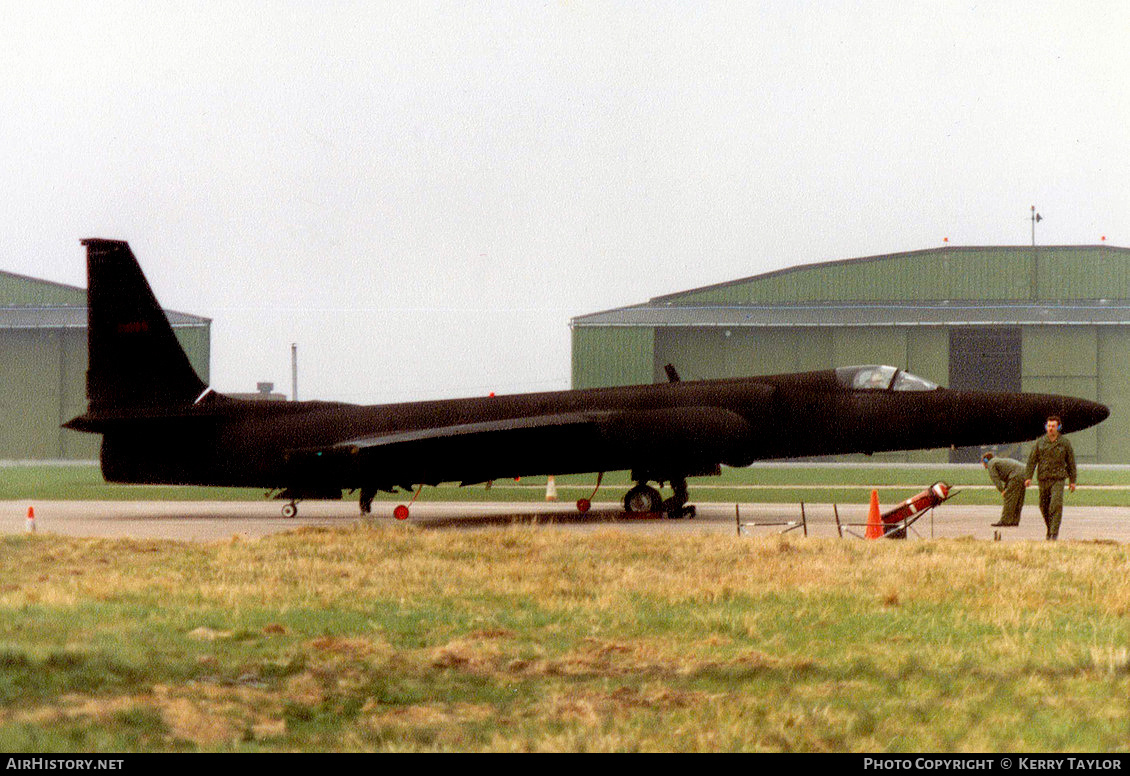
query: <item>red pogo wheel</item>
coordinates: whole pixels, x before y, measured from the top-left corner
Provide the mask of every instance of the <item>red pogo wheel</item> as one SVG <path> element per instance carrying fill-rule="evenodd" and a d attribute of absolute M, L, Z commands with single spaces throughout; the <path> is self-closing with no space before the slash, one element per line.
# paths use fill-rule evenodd
<path fill-rule="evenodd" d="M 409 516 L 409 511 L 408 507 L 402 504 L 395 507 L 393 514 L 394 518 L 401 520 L 406 520 Z"/>
<path fill-rule="evenodd" d="M 590 499 L 582 498 L 577 501 L 576 505 L 578 510 L 582 514 L 586 513 L 591 509 L 591 504 Z"/>

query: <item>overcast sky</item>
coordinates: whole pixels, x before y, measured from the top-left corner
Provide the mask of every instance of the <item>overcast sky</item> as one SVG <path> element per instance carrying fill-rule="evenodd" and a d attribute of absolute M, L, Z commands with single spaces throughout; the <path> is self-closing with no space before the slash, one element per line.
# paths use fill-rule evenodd
<path fill-rule="evenodd" d="M 565 2 L 30 2 L 0 2 L 0 269 L 85 286 L 83 237 L 128 239 L 163 306 L 213 318 L 211 382 L 219 391 L 249 391 L 265 380 L 290 393 L 290 345 L 299 344 L 299 396 L 367 403 L 568 388 L 571 317 L 646 300 L 653 296 L 800 264 L 938 246 L 1029 243 L 1031 204 L 1045 217 L 1036 234 L 1042 244 L 1130 244 L 1130 89 L 1126 81 L 1130 4 L 1123 2 Z"/>

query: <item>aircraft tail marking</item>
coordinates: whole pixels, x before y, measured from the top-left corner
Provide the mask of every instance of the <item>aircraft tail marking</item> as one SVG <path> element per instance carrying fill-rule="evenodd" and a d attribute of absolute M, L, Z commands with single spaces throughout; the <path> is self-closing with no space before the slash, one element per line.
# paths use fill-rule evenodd
<path fill-rule="evenodd" d="M 190 404 L 204 393 L 207 387 L 193 369 L 127 243 L 121 240 L 86 239 L 81 242 L 87 249 L 88 287 L 88 332 L 89 366 L 87 374 L 87 393 L 91 412 L 124 408 L 163 407 Z"/>

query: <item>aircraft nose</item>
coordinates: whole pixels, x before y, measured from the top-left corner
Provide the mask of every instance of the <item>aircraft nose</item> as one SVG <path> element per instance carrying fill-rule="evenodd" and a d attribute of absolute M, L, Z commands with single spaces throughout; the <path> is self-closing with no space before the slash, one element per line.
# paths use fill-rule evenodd
<path fill-rule="evenodd" d="M 1038 397 L 1043 400 L 1035 403 L 1043 405 L 1045 417 L 1052 415 L 1058 415 L 1061 420 L 1062 430 L 1066 433 L 1072 433 L 1089 428 L 1101 422 L 1109 416 L 1110 411 L 1107 406 L 1098 402 L 1075 397 L 1063 396 Z M 1044 426 L 1042 421 L 1039 425 Z"/>
<path fill-rule="evenodd" d="M 1076 398 L 1068 401 L 1062 411 L 1065 431 L 1069 432 L 1085 429 L 1100 423 L 1109 416 L 1110 411 L 1107 406 L 1098 402 Z"/>

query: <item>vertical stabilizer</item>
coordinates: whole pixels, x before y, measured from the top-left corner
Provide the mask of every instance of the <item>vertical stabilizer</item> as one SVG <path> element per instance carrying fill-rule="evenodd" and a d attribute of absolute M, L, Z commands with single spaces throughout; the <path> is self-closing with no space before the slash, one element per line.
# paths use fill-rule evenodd
<path fill-rule="evenodd" d="M 152 408 L 191 404 L 207 388 L 194 370 L 126 242 L 102 239 L 86 239 L 81 242 L 87 248 L 89 369 L 87 375 L 87 393 L 91 411 L 137 408 Z"/>

